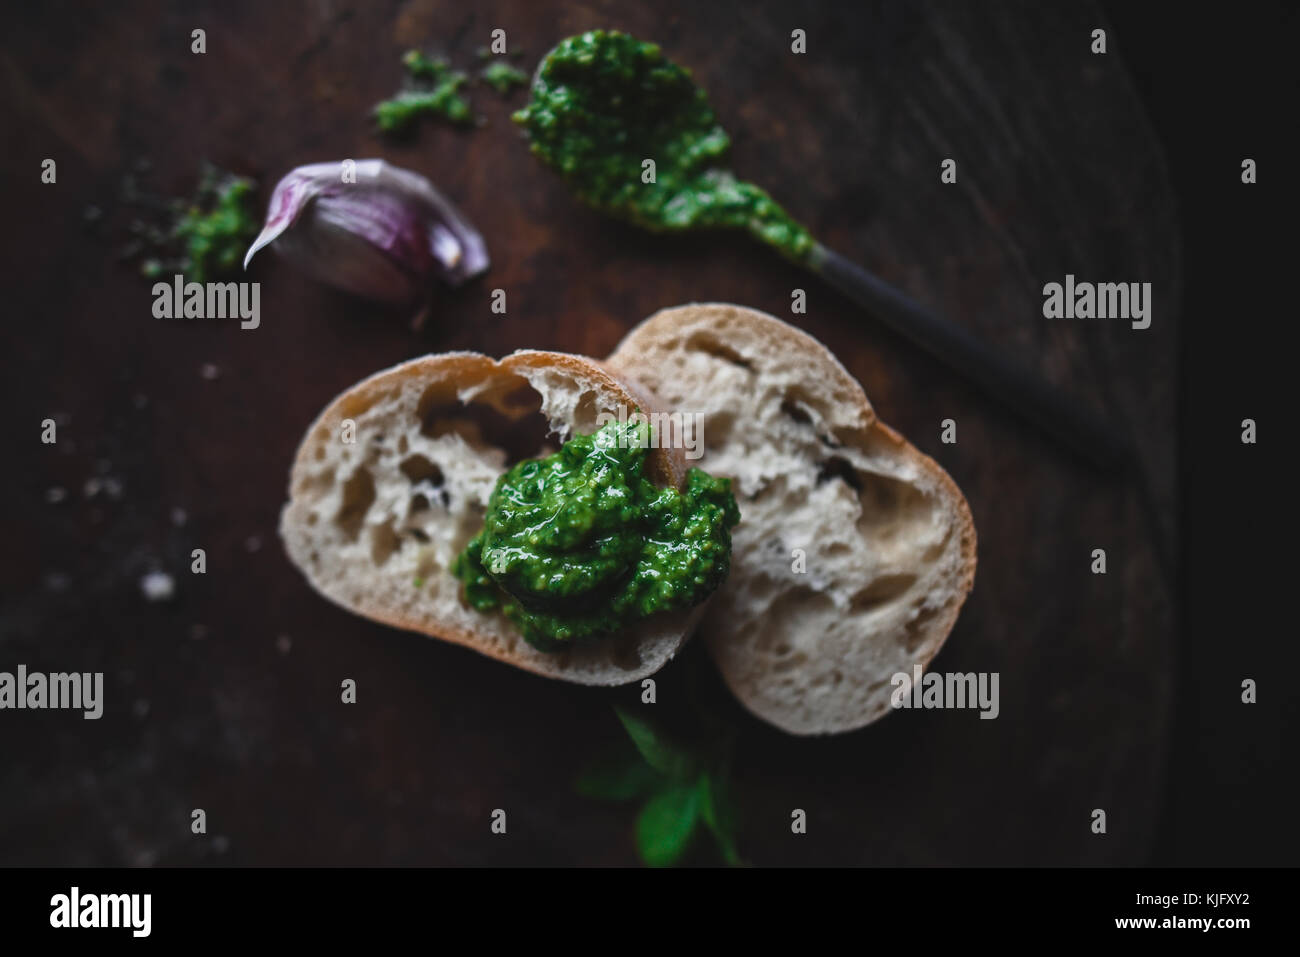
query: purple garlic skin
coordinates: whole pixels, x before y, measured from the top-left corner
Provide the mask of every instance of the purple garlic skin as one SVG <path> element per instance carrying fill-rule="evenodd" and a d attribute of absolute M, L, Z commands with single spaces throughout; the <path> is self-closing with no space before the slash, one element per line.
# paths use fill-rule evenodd
<path fill-rule="evenodd" d="M 434 276 L 455 287 L 488 269 L 489 261 L 482 236 L 425 177 L 377 159 L 312 164 L 296 168 L 281 179 L 272 194 L 264 227 L 245 255 L 245 269 L 257 251 L 271 244 L 277 253 L 316 280 L 371 300 L 398 305 L 411 303 L 426 295 Z"/>

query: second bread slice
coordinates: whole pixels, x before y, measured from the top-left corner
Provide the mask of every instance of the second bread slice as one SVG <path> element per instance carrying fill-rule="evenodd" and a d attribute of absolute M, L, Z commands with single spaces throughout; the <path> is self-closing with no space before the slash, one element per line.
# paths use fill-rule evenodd
<path fill-rule="evenodd" d="M 810 336 L 764 313 L 728 304 L 696 304 L 661 311 L 631 331 L 606 363 L 617 373 L 638 375 L 674 412 L 703 415 L 704 469 L 732 479 L 742 521 L 734 531 L 731 576 L 711 602 L 704 626 L 710 650 L 730 688 L 752 713 L 796 735 L 835 733 L 861 727 L 889 712 L 894 676 L 927 664 L 944 642 L 974 581 L 976 534 L 965 498 L 943 469 L 878 420 L 861 387 L 825 347 Z"/>

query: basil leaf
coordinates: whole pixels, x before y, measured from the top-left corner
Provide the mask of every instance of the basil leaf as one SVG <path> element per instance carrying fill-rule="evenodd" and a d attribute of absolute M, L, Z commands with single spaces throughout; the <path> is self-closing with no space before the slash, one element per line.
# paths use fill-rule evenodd
<path fill-rule="evenodd" d="M 690 777 L 695 767 L 695 761 L 690 753 L 667 740 L 650 722 L 615 706 L 615 711 L 641 755 L 652 768 L 672 778 L 680 780 Z"/>
<path fill-rule="evenodd" d="M 599 760 L 583 770 L 574 782 L 574 789 L 581 796 L 596 799 L 618 801 L 628 800 L 649 794 L 662 782 L 663 778 L 636 753 Z"/>
<path fill-rule="evenodd" d="M 653 796 L 643 807 L 636 821 L 637 848 L 643 862 L 650 867 L 667 867 L 677 862 L 687 850 L 699 819 L 699 791 L 695 785 L 675 784 Z"/>

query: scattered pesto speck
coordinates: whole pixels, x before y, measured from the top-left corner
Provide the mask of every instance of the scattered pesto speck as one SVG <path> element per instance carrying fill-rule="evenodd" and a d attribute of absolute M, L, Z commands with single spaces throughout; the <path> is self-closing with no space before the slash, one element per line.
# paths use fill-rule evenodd
<path fill-rule="evenodd" d="M 513 88 L 527 86 L 529 79 L 528 75 L 522 71 L 501 60 L 496 60 L 487 66 L 480 72 L 480 76 L 485 82 L 499 93 L 508 94 Z"/>
<path fill-rule="evenodd" d="M 413 79 L 425 79 L 435 82 L 439 81 L 449 71 L 449 66 L 446 60 L 442 58 L 432 58 L 418 49 L 411 49 L 403 56 L 402 62 Z"/>
<path fill-rule="evenodd" d="M 584 202 L 605 213 L 654 231 L 675 231 L 696 228 L 740 228 L 797 262 L 804 262 L 815 244 L 809 231 L 790 217 L 762 188 L 737 178 L 724 164 L 731 144 L 704 95 L 686 70 L 664 57 L 658 46 L 615 31 L 599 30 L 564 39 L 542 60 L 529 104 L 512 117 L 527 131 L 533 153 L 562 176 Z M 655 161 L 654 181 L 644 182 L 645 160 Z"/>
<path fill-rule="evenodd" d="M 181 272 L 189 281 L 201 283 L 238 274 L 248 245 L 257 234 L 260 226 L 255 205 L 256 184 L 251 180 L 234 175 L 205 163 L 194 196 L 188 200 L 174 199 L 159 205 L 168 211 L 172 221 L 162 225 L 135 220 L 130 227 L 137 240 L 133 251 L 148 250 L 149 254 L 140 264 L 141 274 L 150 279 Z"/>
<path fill-rule="evenodd" d="M 470 79 L 463 71 L 453 70 L 444 59 L 430 57 L 418 50 L 411 50 L 404 55 L 402 61 L 414 85 L 374 107 L 373 114 L 380 130 L 386 133 L 401 133 L 407 131 L 419 117 L 426 115 L 439 117 L 458 125 L 474 125 L 475 119 L 470 103 L 458 92 Z"/>
<path fill-rule="evenodd" d="M 187 207 L 175 226 L 174 235 L 184 248 L 183 272 L 189 280 L 202 283 L 214 278 L 235 274 L 239 271 L 247 247 L 260 230 L 254 207 L 255 187 L 251 180 L 232 176 L 224 176 L 201 188 L 198 200 Z"/>
<path fill-rule="evenodd" d="M 689 469 L 685 491 L 657 487 L 643 474 L 651 432 L 643 416 L 626 423 L 612 422 L 590 435 L 577 435 L 550 458 L 520 461 L 499 479 L 490 498 L 482 530 L 453 562 L 452 572 L 463 581 L 466 601 L 479 611 L 499 609 L 518 626 L 525 640 L 542 651 L 555 651 L 597 639 L 650 614 L 698 605 L 724 581 L 731 562 L 731 529 L 741 518 L 727 479 L 716 478 L 697 468 Z"/>

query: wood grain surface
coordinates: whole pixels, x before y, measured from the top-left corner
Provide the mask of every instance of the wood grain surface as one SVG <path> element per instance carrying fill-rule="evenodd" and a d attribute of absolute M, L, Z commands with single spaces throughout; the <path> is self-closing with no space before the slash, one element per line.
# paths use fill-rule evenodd
<path fill-rule="evenodd" d="M 539 348 L 605 355 L 634 323 L 659 308 L 693 300 L 732 300 L 788 319 L 827 343 L 863 385 L 881 417 L 946 467 L 968 497 L 980 537 L 977 585 L 935 668 L 1000 673 L 1000 717 L 982 722 L 974 711 L 900 712 L 860 732 L 828 739 L 792 739 L 748 716 L 728 697 L 696 642 L 660 675 L 659 704 L 671 712 L 692 667 L 740 730 L 741 851 L 755 864 L 1132 864 L 1147 860 L 1163 795 L 1172 652 L 1180 237 L 1163 157 L 1132 90 L 1119 38 L 1104 57 L 1089 52 L 1091 30 L 1106 23 L 1091 3 L 566 3 L 334 2 L 168 4 L 131 1 L 106 5 L 35 4 L 8 20 L 0 52 L 7 143 L 0 171 L 11 219 L 5 241 L 6 449 L 0 669 L 105 671 L 105 717 L 29 712 L 0 714 L 0 864 L 634 864 L 631 809 L 574 797 L 576 770 L 621 735 L 610 703 L 637 701 L 634 690 L 600 692 L 538 679 L 460 649 L 355 619 L 316 596 L 286 560 L 275 533 L 291 457 L 305 427 L 332 396 L 371 372 L 427 351 Z M 558 38 L 599 25 L 655 39 L 705 85 L 734 142 L 734 168 L 764 186 L 823 241 L 1001 346 L 1108 417 L 1141 451 L 1139 479 L 1104 478 L 1084 469 L 812 277 L 735 235 L 653 238 L 585 211 L 529 153 L 508 115 L 526 95 L 471 91 L 486 125 L 469 132 L 429 123 L 407 144 L 378 138 L 367 109 L 399 87 L 401 52 L 420 45 L 467 67 L 499 26 L 528 69 Z M 439 292 L 432 322 L 414 334 L 400 316 L 313 285 L 272 256 L 258 259 L 262 328 L 153 319 L 149 283 L 114 255 L 135 212 L 120 200 L 124 175 L 184 195 L 205 159 L 260 179 L 262 203 L 282 173 L 304 162 L 380 156 L 430 176 L 483 231 L 493 268 L 464 290 Z M 1153 283 L 1153 324 L 1142 332 L 1121 321 L 1043 319 L 1042 286 L 1070 274 L 1088 281 Z M 155 566 L 176 577 L 172 601 L 147 603 L 137 583 Z M 60 416 L 59 444 L 39 443 L 39 422 Z M 508 809 L 508 836 L 489 834 L 491 809 Z M 791 808 L 808 811 L 808 834 L 790 834 Z M 42 158 L 58 159 L 57 184 L 39 183 Z M 194 547 L 207 550 L 207 575 L 188 574 Z M 190 834 L 191 809 L 206 809 L 208 835 Z M 1109 815 L 1104 840 L 1089 831 L 1092 808 Z M 807 290 L 808 314 L 790 315 L 792 289 Z M 491 289 L 507 290 L 507 315 L 489 312 Z M 942 159 L 958 160 L 958 184 L 940 183 Z M 957 420 L 958 444 L 940 444 L 942 419 Z M 340 704 L 340 681 L 357 680 L 358 703 Z M 1092 549 L 1107 550 L 1108 574 L 1090 573 Z M 207 30 L 207 54 L 189 52 L 193 28 Z M 807 30 L 807 54 L 789 52 L 793 28 Z"/>

